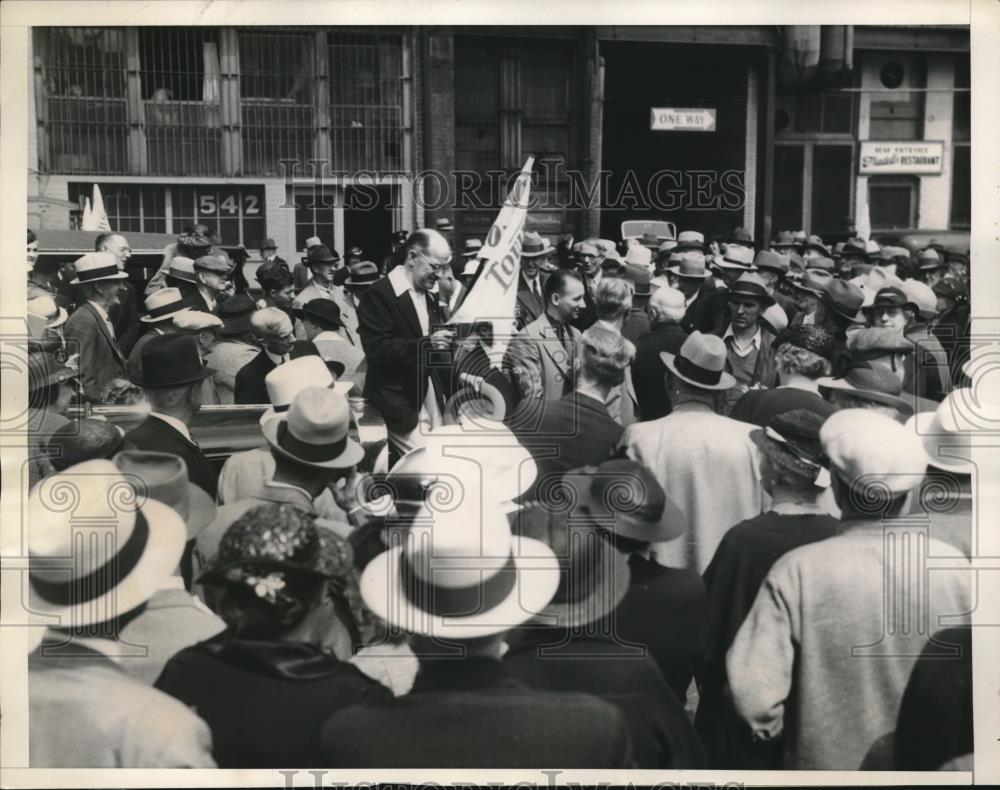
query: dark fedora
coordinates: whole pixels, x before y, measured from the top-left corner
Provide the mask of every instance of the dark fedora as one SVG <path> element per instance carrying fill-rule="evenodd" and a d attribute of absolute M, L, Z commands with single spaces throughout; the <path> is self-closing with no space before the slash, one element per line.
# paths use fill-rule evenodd
<path fill-rule="evenodd" d="M 132 382 L 142 387 L 155 388 L 177 387 L 201 381 L 214 375 L 216 371 L 204 365 L 200 357 L 196 338 L 192 335 L 165 334 L 153 337 L 141 348 L 141 373 Z"/>
<path fill-rule="evenodd" d="M 366 287 L 376 282 L 380 277 L 379 270 L 375 263 L 368 261 L 361 261 L 350 264 L 349 271 L 349 277 L 343 284 L 349 287 Z"/>
<path fill-rule="evenodd" d="M 740 245 L 748 247 L 754 247 L 754 240 L 749 230 L 743 227 L 737 227 L 729 237 L 724 240 L 726 243 Z"/>
<path fill-rule="evenodd" d="M 221 335 L 232 335 L 243 334 L 250 331 L 250 318 L 257 309 L 257 305 L 252 298 L 245 294 L 236 294 L 217 305 L 215 313 L 223 322 L 223 326 L 219 331 Z"/>
<path fill-rule="evenodd" d="M 902 289 L 890 286 L 881 288 L 876 294 L 871 305 L 864 308 L 865 312 L 877 310 L 883 308 L 901 308 L 905 306 L 910 306 L 916 309 L 916 305 L 907 296 Z"/>
<path fill-rule="evenodd" d="M 340 327 L 344 326 L 340 316 L 340 308 L 333 300 L 322 298 L 318 298 L 309 301 L 300 308 L 293 310 L 296 317 L 303 320 L 307 318 L 315 319 L 323 325 Z"/>
<path fill-rule="evenodd" d="M 824 256 L 829 255 L 829 250 L 824 244 L 821 238 L 817 235 L 809 235 L 805 240 L 803 247 L 803 250 L 814 250 L 821 253 Z"/>
<path fill-rule="evenodd" d="M 730 289 L 730 296 L 742 296 L 751 297 L 756 299 L 766 306 L 774 303 L 773 297 L 768 294 L 765 283 L 758 275 L 751 273 L 745 273 L 739 277 L 737 281 Z"/>
<path fill-rule="evenodd" d="M 277 245 L 273 238 L 264 238 L 260 243 L 258 249 L 262 250 L 273 249 L 277 250 Z"/>
<path fill-rule="evenodd" d="M 820 294 L 820 301 L 837 315 L 853 323 L 865 323 L 862 307 L 864 300 L 864 293 L 858 286 L 846 281 L 835 279 L 831 279 Z"/>
<path fill-rule="evenodd" d="M 305 263 L 309 266 L 327 263 L 334 263 L 340 261 L 340 255 L 325 245 L 321 244 L 311 247 L 308 252 Z"/>
<path fill-rule="evenodd" d="M 65 424 L 50 436 L 45 447 L 45 452 L 56 471 L 62 471 L 84 461 L 100 459 L 110 460 L 113 456 L 130 445 L 126 443 L 123 432 L 118 426 L 105 420 L 88 418 Z"/>
<path fill-rule="evenodd" d="M 659 237 L 652 233 L 647 232 L 638 240 L 640 245 L 648 248 L 654 251 L 658 250 L 661 240 Z"/>

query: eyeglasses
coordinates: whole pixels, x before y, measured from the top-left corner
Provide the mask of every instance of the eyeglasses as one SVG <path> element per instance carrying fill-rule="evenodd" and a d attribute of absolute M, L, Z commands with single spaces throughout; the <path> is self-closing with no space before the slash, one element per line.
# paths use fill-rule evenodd
<path fill-rule="evenodd" d="M 443 262 L 439 262 L 427 255 L 426 253 L 418 252 L 417 256 L 427 261 L 431 268 L 437 271 L 444 269 L 450 266 L 452 260 L 452 256 L 448 256 L 447 260 Z"/>

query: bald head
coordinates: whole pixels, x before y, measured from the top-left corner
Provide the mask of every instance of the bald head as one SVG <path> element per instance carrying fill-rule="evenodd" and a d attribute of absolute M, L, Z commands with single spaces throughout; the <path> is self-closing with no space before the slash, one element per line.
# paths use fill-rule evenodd
<path fill-rule="evenodd" d="M 648 308 L 652 322 L 667 320 L 680 321 L 683 317 L 686 310 L 684 293 L 672 287 L 661 287 L 654 291 L 649 300 Z"/>
<path fill-rule="evenodd" d="M 430 291 L 438 280 L 439 274 L 451 261 L 452 255 L 450 245 L 445 237 L 436 230 L 424 228 L 413 232 L 404 244 L 405 266 L 416 289 L 422 291 Z"/>

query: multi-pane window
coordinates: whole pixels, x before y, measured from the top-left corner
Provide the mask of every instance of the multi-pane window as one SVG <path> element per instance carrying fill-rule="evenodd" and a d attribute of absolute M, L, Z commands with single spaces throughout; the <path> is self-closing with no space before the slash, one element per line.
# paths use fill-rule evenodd
<path fill-rule="evenodd" d="M 499 58 L 497 45 L 477 39 L 457 38 L 455 42 L 455 163 L 458 170 L 481 172 L 497 168 L 500 162 L 499 105 Z"/>
<path fill-rule="evenodd" d="M 42 57 L 47 66 L 41 74 L 41 87 L 44 98 L 39 109 L 47 135 L 49 168 L 57 172 L 128 173 L 125 44 L 125 30 L 121 28 L 51 28 L 38 41 Z"/>
<path fill-rule="evenodd" d="M 324 244 L 332 249 L 338 248 L 335 237 L 335 207 L 338 198 L 335 189 L 331 186 L 319 185 L 315 187 L 296 190 L 294 194 L 296 233 L 296 249 L 304 249 L 307 238 L 318 236 Z"/>
<path fill-rule="evenodd" d="M 401 34 L 330 31 L 327 35 L 327 49 L 329 76 L 330 144 L 332 157 L 331 170 L 344 173 L 365 169 L 387 172 L 401 171 L 402 167 L 402 83 L 403 71 Z"/>
<path fill-rule="evenodd" d="M 315 32 L 274 32 L 252 28 L 238 32 L 239 48 L 243 170 L 256 175 L 281 175 L 279 160 L 294 159 L 304 163 L 313 157 L 313 145 L 315 134 Z"/>
<path fill-rule="evenodd" d="M 521 52 L 520 73 L 520 95 L 522 99 L 521 134 L 522 157 L 529 152 L 540 159 L 560 160 L 564 165 L 571 159 L 571 118 L 572 106 L 571 93 L 573 60 L 571 51 L 566 43 L 554 44 L 548 41 L 544 47 L 524 47 Z"/>
<path fill-rule="evenodd" d="M 123 232 L 146 232 L 163 233 L 168 232 L 165 204 L 165 188 L 158 185 L 118 184 L 100 184 L 101 194 L 110 225 L 113 230 Z M 80 204 L 93 195 L 93 183 L 69 182 L 68 187 L 68 197 L 70 201 Z"/>
<path fill-rule="evenodd" d="M 868 179 L 870 222 L 873 230 L 881 231 L 913 228 L 917 226 L 916 208 L 918 204 L 918 196 L 919 180 L 914 176 L 872 176 Z"/>

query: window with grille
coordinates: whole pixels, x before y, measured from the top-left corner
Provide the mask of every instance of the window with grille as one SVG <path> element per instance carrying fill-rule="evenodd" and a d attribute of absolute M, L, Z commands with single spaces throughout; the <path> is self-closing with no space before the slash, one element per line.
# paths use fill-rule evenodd
<path fill-rule="evenodd" d="M 377 32 L 346 32 L 331 30 L 327 35 L 330 128 L 331 168 L 334 172 L 350 173 L 364 169 L 386 172 L 397 172 L 403 169 L 402 133 L 403 127 L 402 107 L 403 49 L 402 35 Z"/>
<path fill-rule="evenodd" d="M 145 119 L 146 145 L 149 174 L 211 175 L 221 172 L 222 150 L 222 130 L 220 101 L 221 85 L 219 53 L 219 29 L 200 27 L 137 28 L 142 100 Z"/>
<path fill-rule="evenodd" d="M 35 42 L 43 64 L 39 100 L 47 135 L 48 167 L 58 172 L 73 173 L 128 173 L 128 126 L 126 100 L 126 49 L 125 30 L 121 28 L 48 28 L 37 30 Z"/>
<path fill-rule="evenodd" d="M 334 213 L 337 200 L 335 187 L 319 185 L 314 187 L 296 190 L 294 196 L 296 207 L 295 213 L 296 233 L 296 249 L 304 250 L 306 239 L 313 236 L 319 237 L 324 245 L 332 249 L 338 249 L 335 236 L 335 222 Z"/>
<path fill-rule="evenodd" d="M 900 176 L 873 176 L 868 179 L 870 221 L 872 229 L 880 231 L 915 228 L 917 223 L 918 187 L 919 181 L 916 177 Z"/>
<path fill-rule="evenodd" d="M 953 155 L 950 224 L 953 228 L 971 228 L 971 117 L 970 94 L 967 90 L 954 92 L 953 127 Z M 968 89 L 971 83 L 969 54 L 957 56 L 954 87 Z"/>
<path fill-rule="evenodd" d="M 496 46 L 480 40 L 458 38 L 455 42 L 455 160 L 457 169 L 478 172 L 497 168 L 500 163 L 499 132 L 499 55 Z"/>
<path fill-rule="evenodd" d="M 255 28 L 238 32 L 240 73 L 243 171 L 255 175 L 280 175 L 279 159 L 294 159 L 304 163 L 313 158 L 313 146 L 315 134 L 315 32 L 302 33 L 287 31 L 276 32 Z"/>
<path fill-rule="evenodd" d="M 136 232 L 168 233 L 165 192 L 170 188 L 156 185 L 122 184 L 107 184 L 103 183 L 99 185 L 111 229 L 123 233 Z M 85 198 L 90 198 L 93 193 L 93 183 L 69 182 L 68 187 L 68 199 L 82 206 Z"/>

